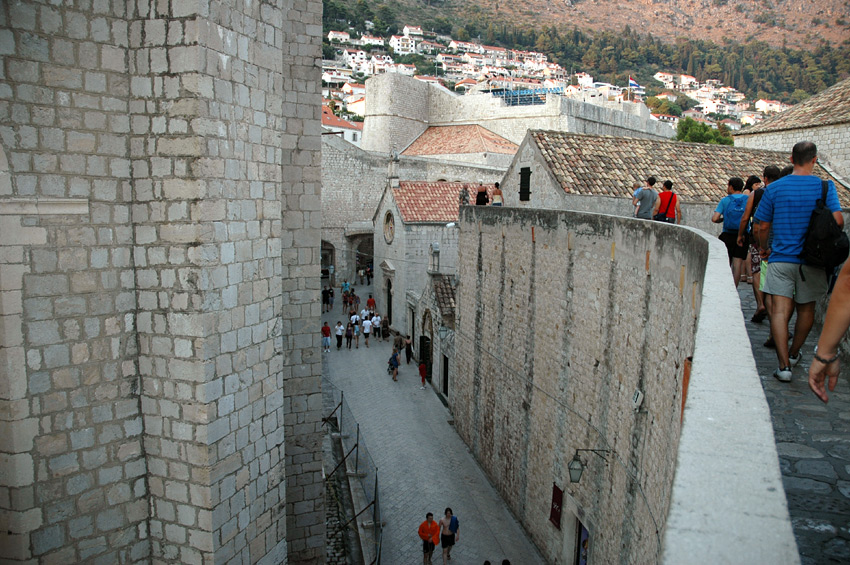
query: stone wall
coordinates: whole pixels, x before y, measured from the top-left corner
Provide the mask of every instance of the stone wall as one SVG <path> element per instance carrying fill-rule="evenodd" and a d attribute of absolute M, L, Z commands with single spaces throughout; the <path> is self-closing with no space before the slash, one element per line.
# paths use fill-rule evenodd
<path fill-rule="evenodd" d="M 0 93 L 0 257 L 2 294 L 0 360 L 9 379 L 1 388 L 0 505 L 4 518 L 0 557 L 48 562 L 224 561 L 321 562 L 324 553 L 320 435 L 320 363 L 317 353 L 320 215 L 319 116 L 320 4 L 219 3 L 175 1 L 163 4 L 94 3 L 81 7 L 18 1 L 0 6 L 0 50 L 4 55 Z"/>
<path fill-rule="evenodd" d="M 457 96 L 442 88 L 395 73 L 387 73 L 368 79 L 367 84 L 367 108 L 362 144 L 364 149 L 386 153 L 403 150 L 429 126 L 461 124 L 478 124 L 518 144 L 522 142 L 528 129 L 538 129 L 609 135 L 670 139 L 675 134 L 668 125 L 650 119 L 648 109 L 626 102 L 622 110 L 588 103 L 556 95 L 548 95 L 545 104 L 529 106 L 508 106 L 500 99 L 486 94 Z"/>
<path fill-rule="evenodd" d="M 820 162 L 823 166 L 823 160 L 838 175 L 850 183 L 850 128 L 847 123 L 808 128 L 749 134 L 744 131 L 735 136 L 735 145 L 739 147 L 758 149 L 763 149 L 786 152 L 790 155 L 793 145 L 800 141 L 811 141 L 817 144 Z"/>
<path fill-rule="evenodd" d="M 608 563 L 678 563 L 697 552 L 708 562 L 733 561 L 726 546 L 715 541 L 725 519 L 735 523 L 736 545 L 761 562 L 792 562 L 796 558 L 768 410 L 752 358 L 722 244 L 696 230 L 652 222 L 555 210 L 465 207 L 461 213 L 455 354 L 449 399 L 457 430 L 548 561 L 574 563 L 576 521 L 590 530 L 590 561 Z M 549 521 L 553 484 L 564 491 L 560 529 Z M 691 392 L 683 415 L 684 374 L 690 356 L 700 379 L 691 378 Z M 577 452 L 586 467 L 579 483 L 570 483 L 567 466 Z M 734 409 L 736 422 L 714 426 L 711 422 L 727 420 L 734 394 L 746 399 L 747 410 Z M 665 538 L 673 494 L 677 503 L 676 535 Z M 734 478 L 707 476 L 705 466 L 735 469 Z M 730 445 L 742 428 L 754 437 L 744 445 Z M 713 376 L 725 351 L 730 360 L 722 363 L 724 377 Z M 680 437 L 688 437 L 688 450 L 683 456 L 678 449 Z M 636 390 L 644 395 L 638 410 L 632 402 Z M 739 382 L 741 388 L 731 392 L 727 381 Z M 758 491 L 757 499 L 743 500 L 746 493 Z"/>

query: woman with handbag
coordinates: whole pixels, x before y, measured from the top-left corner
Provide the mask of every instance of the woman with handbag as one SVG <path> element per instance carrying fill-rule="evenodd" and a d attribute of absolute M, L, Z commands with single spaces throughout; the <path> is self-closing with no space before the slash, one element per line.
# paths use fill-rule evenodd
<path fill-rule="evenodd" d="M 681 210 L 678 196 L 672 190 L 673 183 L 669 180 L 665 180 L 663 184 L 663 190 L 658 196 L 653 211 L 653 219 L 657 221 L 680 224 L 681 222 Z"/>

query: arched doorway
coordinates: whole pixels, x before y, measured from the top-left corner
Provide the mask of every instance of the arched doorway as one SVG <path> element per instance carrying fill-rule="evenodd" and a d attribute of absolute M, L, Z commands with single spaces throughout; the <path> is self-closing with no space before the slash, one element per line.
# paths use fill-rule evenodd
<path fill-rule="evenodd" d="M 392 307 L 393 303 L 392 296 L 393 298 L 392 288 L 392 279 L 388 278 L 387 277 L 385 286 L 386 290 L 386 312 L 385 316 L 391 326 L 392 323 Z"/>
<path fill-rule="evenodd" d="M 355 245 L 355 264 L 354 266 L 356 279 L 358 284 L 369 284 L 365 277 L 361 280 L 358 276 L 361 270 L 365 273 L 368 267 L 372 267 L 374 273 L 373 255 L 374 251 L 374 239 L 372 235 L 368 235 L 362 237 Z"/>

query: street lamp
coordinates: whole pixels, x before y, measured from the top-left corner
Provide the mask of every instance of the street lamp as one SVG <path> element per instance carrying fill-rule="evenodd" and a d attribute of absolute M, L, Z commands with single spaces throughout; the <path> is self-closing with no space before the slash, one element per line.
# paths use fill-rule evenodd
<path fill-rule="evenodd" d="M 578 454 L 581 451 L 587 451 L 595 453 L 603 459 L 607 461 L 603 454 L 604 453 L 611 453 L 611 450 L 580 449 L 577 449 L 573 458 L 568 465 L 568 470 L 571 483 L 578 483 L 582 475 L 584 469 L 584 465 Z"/>

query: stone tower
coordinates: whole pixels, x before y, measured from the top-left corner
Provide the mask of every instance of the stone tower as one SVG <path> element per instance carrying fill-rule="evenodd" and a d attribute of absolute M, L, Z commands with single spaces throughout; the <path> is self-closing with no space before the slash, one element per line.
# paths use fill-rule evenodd
<path fill-rule="evenodd" d="M 0 489 L 0 558 L 11 561 L 65 562 L 320 563 L 325 559 L 321 468 L 319 320 L 320 232 L 320 67 L 321 3 L 290 0 L 210 0 L 53 2 L 26 0 L 0 3 Z"/>

